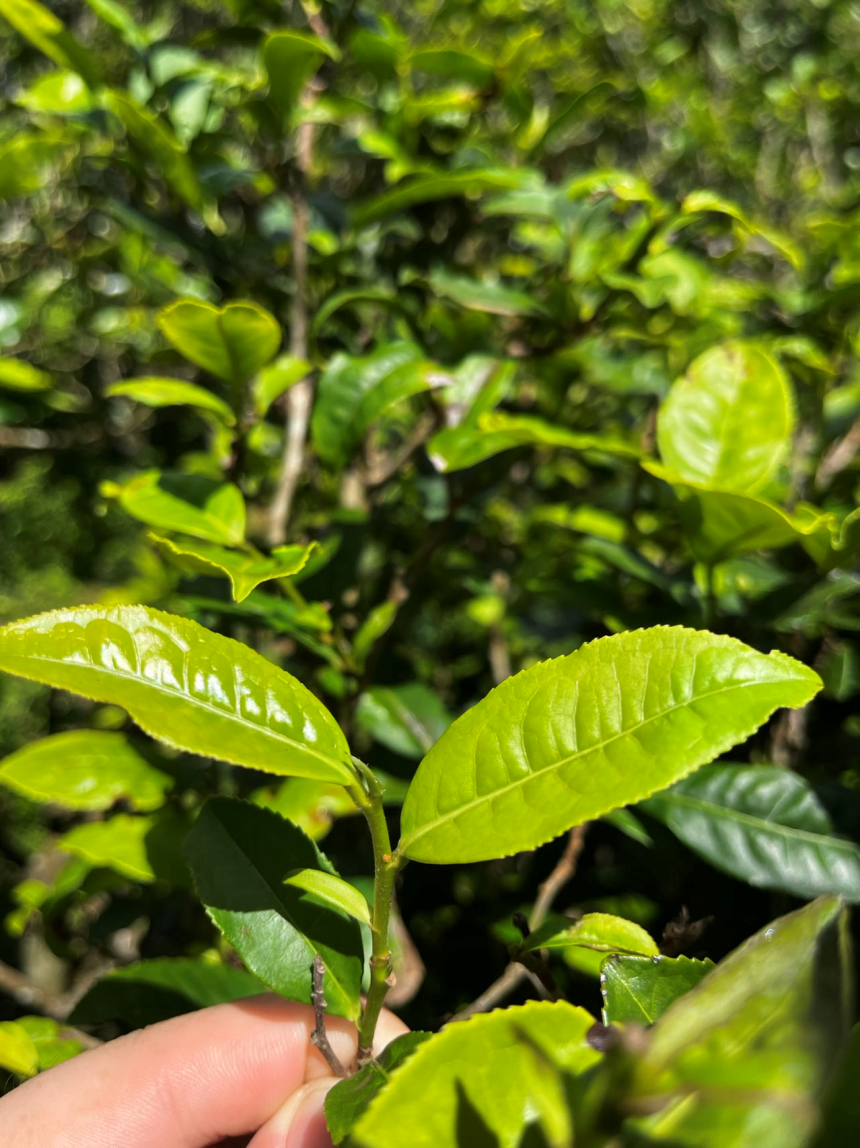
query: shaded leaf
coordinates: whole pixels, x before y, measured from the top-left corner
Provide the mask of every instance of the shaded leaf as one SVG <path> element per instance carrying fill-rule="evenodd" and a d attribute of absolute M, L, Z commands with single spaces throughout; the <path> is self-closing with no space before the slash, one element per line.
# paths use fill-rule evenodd
<path fill-rule="evenodd" d="M 349 1134 L 372 1100 L 388 1082 L 392 1071 L 404 1063 L 420 1045 L 431 1038 L 432 1033 L 417 1031 L 403 1034 L 388 1044 L 381 1054 L 354 1074 L 340 1081 L 326 1094 L 325 1113 L 328 1129 L 335 1144 L 340 1144 Z"/>
<path fill-rule="evenodd" d="M 249 968 L 260 979 L 286 999 L 311 1002 L 311 968 L 314 955 L 321 955 L 326 968 L 325 991 L 330 1012 L 355 1020 L 359 1017 L 363 946 L 357 921 L 306 896 L 302 890 L 283 883 L 286 876 L 297 868 L 311 869 L 334 875 L 333 867 L 299 828 L 275 814 L 246 802 L 219 797 L 208 800 L 187 840 L 187 853 L 197 890 L 212 919 Z"/>
<path fill-rule="evenodd" d="M 277 31 L 267 36 L 262 45 L 263 62 L 269 79 L 269 100 L 278 112 L 283 122 L 289 122 L 293 116 L 306 83 L 314 74 L 325 57 L 337 59 L 340 54 L 334 45 L 314 35 L 290 29 Z"/>
<path fill-rule="evenodd" d="M 642 808 L 666 824 L 687 846 L 718 869 L 754 886 L 786 892 L 799 897 L 813 897 L 822 893 L 838 893 L 851 901 L 860 902 L 860 847 L 854 842 L 836 836 L 829 813 L 808 782 L 789 770 L 771 766 L 711 765 L 645 802 Z"/>
<path fill-rule="evenodd" d="M 60 67 L 70 69 L 80 75 L 90 88 L 97 88 L 101 82 L 101 72 L 95 58 L 76 40 L 57 16 L 36 0 L 0 0 L 0 13 L 19 33 Z"/>
<path fill-rule="evenodd" d="M 730 638 L 676 627 L 659 627 L 599 639 L 568 656 L 531 667 L 499 685 L 485 699 L 455 721 L 420 764 L 403 807 L 401 852 L 412 859 L 436 863 L 479 861 L 532 848 L 573 826 L 643 797 L 684 776 L 746 738 L 780 705 L 802 706 L 820 689 L 820 680 L 814 672 L 778 651 L 765 656 Z"/>
<path fill-rule="evenodd" d="M 34 801 L 55 803 L 74 810 L 106 810 L 122 798 L 135 809 L 146 812 L 163 804 L 166 794 L 173 784 L 172 778 L 149 764 L 130 744 L 124 734 L 89 730 L 80 730 L 49 736 L 22 748 L 0 761 L 0 785 L 10 788 Z"/>
<path fill-rule="evenodd" d="M 119 1020 L 132 1028 L 138 1028 L 199 1009 L 252 996 L 264 991 L 263 983 L 246 970 L 199 957 L 155 958 L 114 969 L 96 983 L 75 1006 L 69 1021 L 76 1025 L 90 1025 Z"/>
<path fill-rule="evenodd" d="M 486 191 L 519 187 L 523 181 L 522 173 L 498 169 L 478 169 L 449 173 L 438 173 L 417 175 L 393 189 L 364 201 L 353 209 L 353 221 L 356 227 L 363 227 L 377 220 L 417 204 L 461 196 L 474 197 Z"/>
<path fill-rule="evenodd" d="M 601 989 L 603 997 L 603 1019 L 605 1024 L 633 1022 L 649 1026 L 677 999 L 696 986 L 715 966 L 711 960 L 697 960 L 684 956 L 675 958 L 627 955 L 611 955 L 604 959 L 601 968 Z"/>
<path fill-rule="evenodd" d="M 358 726 L 392 751 L 410 757 L 419 758 L 427 752 L 450 724 L 452 716 L 434 692 L 422 682 L 415 682 L 397 686 L 374 686 L 360 695 L 356 711 L 356 721 Z"/>
<path fill-rule="evenodd" d="M 10 624 L 0 631 L 0 669 L 124 708 L 147 733 L 181 749 L 277 774 L 309 777 L 351 784 L 354 778 L 348 746 L 341 731 L 327 710 L 301 683 L 242 644 L 213 633 L 194 622 L 138 605 L 107 608 L 83 607 L 57 611 Z"/>

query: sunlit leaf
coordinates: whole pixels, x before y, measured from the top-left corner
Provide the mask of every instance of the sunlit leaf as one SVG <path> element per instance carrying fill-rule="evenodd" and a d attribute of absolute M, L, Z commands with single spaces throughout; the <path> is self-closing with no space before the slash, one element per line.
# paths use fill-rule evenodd
<path fill-rule="evenodd" d="M 186 405 L 213 413 L 229 427 L 235 424 L 235 416 L 229 406 L 217 396 L 200 386 L 180 380 L 158 377 L 143 377 L 126 382 L 114 384 L 106 389 L 105 394 L 111 397 L 118 396 L 125 396 L 150 407 L 163 407 L 179 405 Z"/>
<path fill-rule="evenodd" d="M 356 888 L 334 874 L 315 869 L 299 868 L 290 871 L 284 878 L 285 884 L 304 891 L 312 898 L 329 907 L 337 909 L 358 921 L 370 926 L 371 920 L 368 903 Z"/>
<path fill-rule="evenodd" d="M 431 1033 L 418 1031 L 404 1034 L 396 1038 L 375 1058 L 357 1072 L 341 1081 L 326 1094 L 325 1113 L 328 1129 L 335 1144 L 340 1144 L 347 1136 L 374 1098 L 388 1082 L 394 1069 L 400 1066 L 414 1053 L 418 1046 L 431 1038 Z"/>
<path fill-rule="evenodd" d="M 281 395 L 307 375 L 311 365 L 305 361 L 289 355 L 281 355 L 273 362 L 261 369 L 255 377 L 252 384 L 255 408 L 259 417 L 264 416 L 271 406 Z"/>
<path fill-rule="evenodd" d="M 173 786 L 173 779 L 148 763 L 129 743 L 123 734 L 89 730 L 80 730 L 46 737 L 15 752 L 0 762 L 0 785 L 10 788 L 34 801 L 54 803 L 69 809 L 84 810 L 106 810 L 122 798 L 139 811 L 153 810 L 163 804 L 166 792 Z"/>
<path fill-rule="evenodd" d="M 92 54 L 80 44 L 56 15 L 36 0 L 0 0 L 0 13 L 19 33 L 58 65 L 78 73 L 90 88 L 97 88 L 101 82 L 101 69 Z"/>
<path fill-rule="evenodd" d="M 697 960 L 684 956 L 676 958 L 628 955 L 610 955 L 601 964 L 601 989 L 603 997 L 603 1018 L 605 1024 L 632 1022 L 649 1026 L 677 999 L 696 986 L 715 966 L 711 960 Z"/>
<path fill-rule="evenodd" d="M 0 361 L 0 388 L 23 392 L 50 390 L 52 384 L 52 378 L 48 373 L 23 360 L 2 357 Z"/>
<path fill-rule="evenodd" d="M 207 630 L 192 621 L 140 606 L 122 606 L 110 608 L 84 607 L 56 611 L 13 623 L 0 630 L 0 669 L 123 707 L 146 732 L 179 748 L 273 773 L 352 784 L 354 777 L 347 743 L 330 714 L 302 684 L 242 644 Z"/>
<path fill-rule="evenodd" d="M 267 581 L 291 576 L 302 570 L 316 545 L 288 545 L 274 548 L 268 557 L 250 549 L 244 550 L 229 550 L 223 547 L 204 543 L 178 542 L 152 534 L 151 539 L 165 555 L 186 570 L 207 575 L 223 575 L 230 579 L 234 600 L 241 602 L 259 585 Z"/>
<path fill-rule="evenodd" d="M 38 1070 L 38 1052 L 23 1026 L 12 1021 L 0 1022 L 0 1068 L 21 1077 L 33 1076 Z"/>
<path fill-rule="evenodd" d="M 185 358 L 239 389 L 274 358 L 281 344 L 281 330 L 275 318 L 266 310 L 251 302 L 232 302 L 221 308 L 195 300 L 179 300 L 158 313 L 157 323 L 167 339 Z"/>
<path fill-rule="evenodd" d="M 116 497 L 124 510 L 138 520 L 150 526 L 173 531 L 218 544 L 241 545 L 244 539 L 245 527 L 245 505 L 240 490 L 231 483 L 220 484 L 202 476 L 181 474 L 173 472 L 147 471 L 119 486 L 106 488 L 108 493 Z"/>
<path fill-rule="evenodd" d="M 579 823 L 640 799 L 691 772 L 749 736 L 779 705 L 802 706 L 821 688 L 818 674 L 780 652 L 763 655 L 731 638 L 674 627 L 660 627 L 598 639 L 566 657 L 536 665 L 507 680 L 449 727 L 420 765 L 403 806 L 401 852 L 413 859 L 439 864 L 483 860 L 533 848 Z"/>
<path fill-rule="evenodd" d="M 59 849 L 85 861 L 93 868 L 107 868 L 138 882 L 149 883 L 159 879 L 175 884 L 183 884 L 182 845 L 189 823 L 179 814 L 168 810 L 140 817 L 118 812 L 106 820 L 81 823 L 56 840 Z"/>

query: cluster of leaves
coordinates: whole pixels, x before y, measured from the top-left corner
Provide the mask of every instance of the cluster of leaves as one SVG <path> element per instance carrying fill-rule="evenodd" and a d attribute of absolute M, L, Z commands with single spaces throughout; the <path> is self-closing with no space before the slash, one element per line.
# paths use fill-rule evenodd
<path fill-rule="evenodd" d="M 624 1143 L 834 1145 L 851 1114 L 850 962 L 842 900 L 860 901 L 856 751 L 860 420 L 857 200 L 857 6 L 799 0 L 783 20 L 764 3 L 694 6 L 620 2 L 473 5 L 325 3 L 318 11 L 257 0 L 204 4 L 0 0 L 3 116 L 0 122 L 0 443 L 5 446 L 0 611 L 13 622 L 1 634 L 0 732 L 0 894 L 6 901 L 0 956 L 18 1000 L 0 1023 L 0 1065 L 22 1078 L 81 1050 L 62 1022 L 104 1034 L 270 987 L 291 999 L 312 1000 L 312 959 L 322 958 L 328 1007 L 371 1033 L 392 960 L 406 1018 L 433 1029 L 469 1003 L 510 960 L 554 997 L 402 1039 L 331 1093 L 331 1132 L 370 1148 L 409 1126 L 414 1144 Z M 532 933 L 511 928 L 559 853 L 549 840 L 587 822 L 590 836 L 565 913 L 531 910 Z M 715 925 L 656 941 L 650 932 L 688 902 Z M 384 807 L 400 811 L 400 845 L 391 853 Z M 373 833 L 377 886 L 358 816 L 363 811 Z M 318 849 L 326 834 L 343 874 Z"/>

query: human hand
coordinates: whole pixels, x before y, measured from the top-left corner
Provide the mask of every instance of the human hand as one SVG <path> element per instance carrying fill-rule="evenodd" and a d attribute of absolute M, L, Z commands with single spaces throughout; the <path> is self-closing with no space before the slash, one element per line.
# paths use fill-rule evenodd
<path fill-rule="evenodd" d="M 0 1126 L 4 1148 L 225 1148 L 331 1148 L 323 1114 L 324 1095 L 336 1081 L 321 1054 L 309 1043 L 315 1020 L 312 1008 L 265 995 L 212 1007 L 138 1030 L 47 1071 L 0 1099 Z M 357 1043 L 355 1027 L 340 1018 L 328 1017 L 327 1032 L 332 1046 L 344 1065 L 354 1061 Z M 407 1029 L 393 1014 L 382 1013 L 374 1046 L 378 1051 Z"/>

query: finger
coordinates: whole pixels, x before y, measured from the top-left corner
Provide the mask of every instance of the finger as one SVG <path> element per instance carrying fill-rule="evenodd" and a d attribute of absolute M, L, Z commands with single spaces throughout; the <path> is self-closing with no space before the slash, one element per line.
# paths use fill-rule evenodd
<path fill-rule="evenodd" d="M 308 1083 L 295 1093 L 287 1102 L 258 1132 L 251 1141 L 247 1148 L 333 1148 L 333 1143 L 327 1129 L 324 1112 L 325 1097 L 330 1088 L 337 1083 L 337 1078 L 329 1076 Z"/>
<path fill-rule="evenodd" d="M 309 1044 L 314 1014 L 308 1007 L 265 996 L 206 1009 L 137 1031 L 59 1066 L 25 1084 L 0 1101 L 0 1125 L 8 1142 L 21 1148 L 147 1148 L 199 1148 L 225 1138 L 255 1132 L 307 1081 L 330 1073 L 320 1053 Z M 326 1021 L 330 1041 L 340 1059 L 348 1065 L 356 1054 L 356 1035 L 352 1024 L 333 1016 Z M 394 1017 L 387 1017 L 379 1033 L 382 1044 L 405 1029 Z"/>

